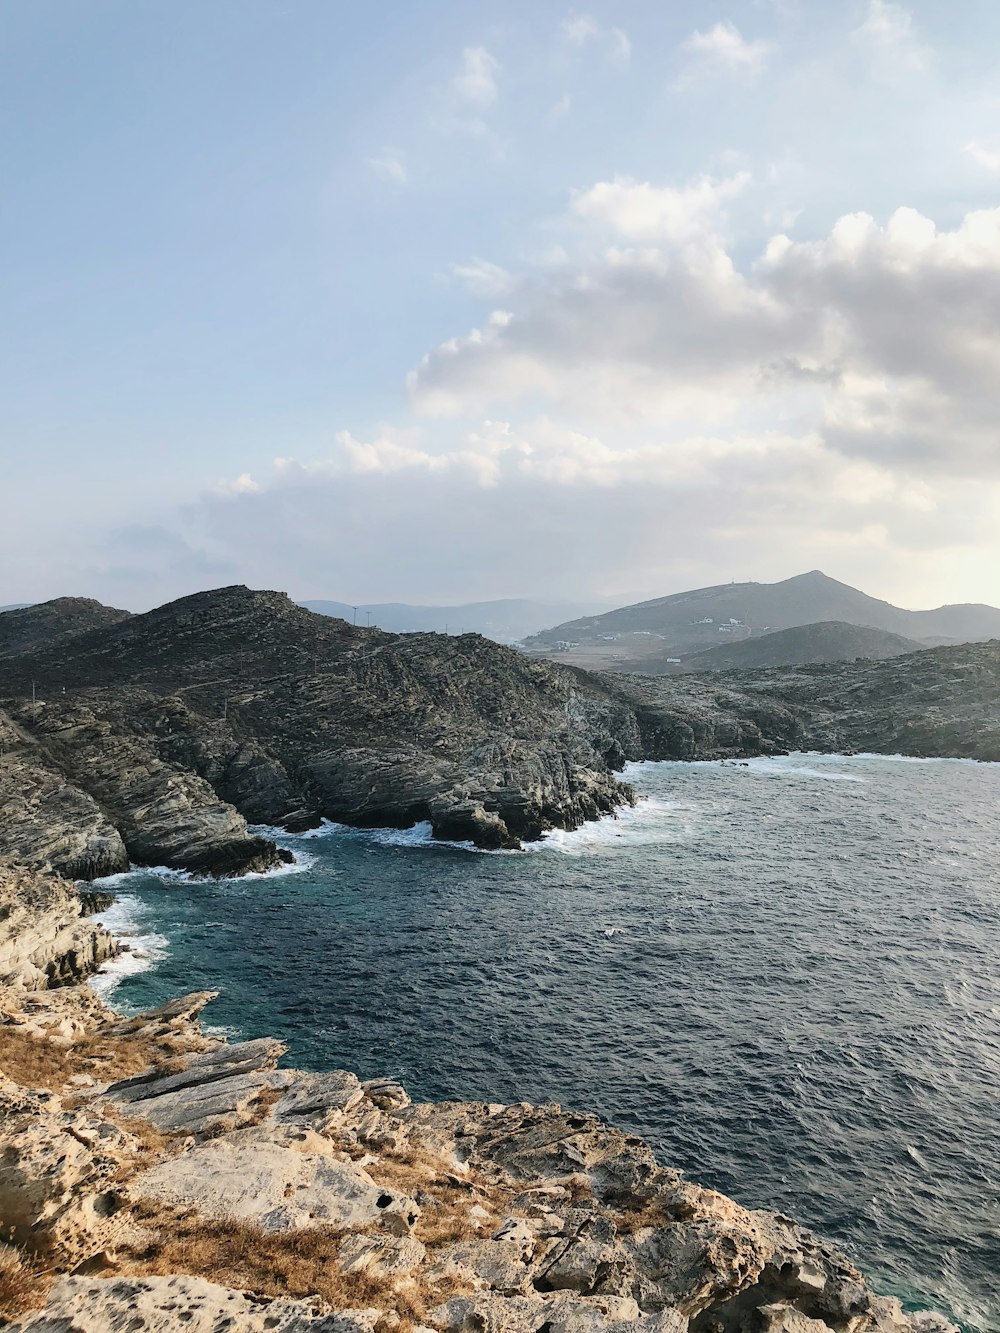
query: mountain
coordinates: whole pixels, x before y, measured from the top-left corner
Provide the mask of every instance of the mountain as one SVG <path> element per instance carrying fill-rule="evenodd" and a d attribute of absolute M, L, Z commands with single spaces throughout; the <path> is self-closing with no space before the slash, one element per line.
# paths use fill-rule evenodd
<path fill-rule="evenodd" d="M 773 584 L 733 583 L 688 591 L 564 623 L 531 637 L 524 646 L 530 651 L 583 667 L 613 670 L 669 670 L 668 658 L 679 658 L 724 643 L 729 644 L 768 633 L 827 620 L 882 630 L 930 644 L 980 641 L 1000 636 L 1000 609 L 981 605 L 960 605 L 915 612 L 893 606 L 814 570 Z"/>
<path fill-rule="evenodd" d="M 517 642 L 560 620 L 568 620 L 609 609 L 608 605 L 572 603 L 552 604 L 524 599 L 501 600 L 442 606 L 427 606 L 398 603 L 360 604 L 356 607 L 343 602 L 324 600 L 300 600 L 299 605 L 316 613 L 342 618 L 362 626 L 369 624 L 389 632 L 447 632 L 452 634 L 474 632 L 501 643 Z"/>
<path fill-rule="evenodd" d="M 795 627 L 732 643 L 725 643 L 684 658 L 684 667 L 698 672 L 787 665 L 852 661 L 860 659 L 882 660 L 923 649 L 925 645 L 890 632 L 836 621 L 824 621 L 816 624 Z"/>
<path fill-rule="evenodd" d="M 42 603 L 10 608 L 0 612 L 0 656 L 27 651 L 90 630 L 116 624 L 130 617 L 130 612 L 106 606 L 95 600 L 87 598 L 63 597 Z"/>

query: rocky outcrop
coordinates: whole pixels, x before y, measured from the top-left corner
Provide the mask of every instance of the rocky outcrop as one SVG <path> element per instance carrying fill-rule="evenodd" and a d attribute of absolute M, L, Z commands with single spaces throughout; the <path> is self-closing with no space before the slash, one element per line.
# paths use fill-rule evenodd
<path fill-rule="evenodd" d="M 201 992 L 128 1019 L 114 1014 L 84 987 L 34 993 L 8 986 L 0 1016 L 0 1214 L 8 1245 L 0 1254 L 0 1270 L 21 1275 L 26 1302 L 48 1300 L 44 1312 L 23 1314 L 19 1329 L 215 1329 L 227 1326 L 273 1328 L 483 1330 L 723 1333 L 931 1333 L 951 1326 L 930 1316 L 910 1319 L 893 1300 L 876 1296 L 844 1256 L 780 1216 L 747 1209 L 660 1166 L 642 1140 L 557 1106 L 446 1103 L 415 1105 L 391 1079 L 361 1082 L 349 1072 L 305 1073 L 278 1067 L 284 1046 L 268 1038 L 229 1044 L 201 1033 L 197 1017 L 212 995 Z M 73 916 L 70 885 L 9 869 L 0 947 L 6 975 L 40 983 L 64 915 Z M 82 1271 L 45 1292 L 46 1275 Z"/>
<path fill-rule="evenodd" d="M 163 1333 L 224 1328 L 431 1333 L 809 1333 L 958 1333 L 941 1316 L 904 1314 L 897 1300 L 876 1295 L 844 1255 L 779 1214 L 750 1210 L 659 1165 L 644 1141 L 557 1105 L 466 1103 L 413 1104 L 392 1080 L 361 1082 L 350 1073 L 311 1074 L 276 1067 L 283 1047 L 267 1038 L 230 1046 L 200 1034 L 196 1016 L 210 996 L 201 993 L 126 1020 L 76 989 L 53 992 L 23 1017 L 58 1042 L 59 1089 L 40 1091 L 6 1080 L 0 1087 L 0 1216 L 15 1245 L 0 1252 L 0 1270 L 16 1265 L 35 1282 L 16 1317 L 18 1333 L 148 1329 Z M 148 1067 L 110 1082 L 71 1062 L 74 1049 L 91 1049 L 97 1033 L 106 1059 L 152 1055 Z"/>
<path fill-rule="evenodd" d="M 58 878 L 44 877 L 22 866 L 0 863 L 0 985 L 15 986 L 36 990 L 70 984 L 94 972 L 118 951 L 112 936 L 103 928 L 86 919 L 87 910 L 93 905 L 83 902 L 72 884 Z"/>
<path fill-rule="evenodd" d="M 299 830 L 325 818 L 359 825 L 404 827 L 428 819 L 439 837 L 469 839 L 485 847 L 512 847 L 553 827 L 573 828 L 632 799 L 612 770 L 640 753 L 621 742 L 629 727 L 629 710 L 565 672 L 473 635 L 387 635 L 307 612 L 280 594 L 234 588 L 187 598 L 162 609 L 0 659 L 11 765 L 32 766 L 39 786 L 62 784 L 64 809 L 54 821 L 25 806 L 22 780 L 0 768 L 0 806 L 17 807 L 21 840 L 47 852 L 57 827 L 73 846 L 38 863 L 86 874 L 86 861 L 110 860 L 93 807 L 110 821 L 131 861 L 179 866 L 200 873 L 235 873 L 276 861 L 274 845 L 252 844 L 245 820 Z"/>
<path fill-rule="evenodd" d="M 63 597 L 45 602 L 11 609 L 0 614 L 0 657 L 46 647 L 76 635 L 116 624 L 128 618 L 130 613 L 120 609 L 108 607 L 91 598 Z"/>
<path fill-rule="evenodd" d="M 967 757 L 987 761 L 1000 761 L 1000 641 L 920 651 L 884 661 L 856 661 L 672 677 L 626 676 L 601 677 L 604 687 L 629 702 L 639 723 L 644 757 L 652 759 L 702 759 L 796 748 L 835 752 L 867 751 L 933 757 Z"/>
<path fill-rule="evenodd" d="M 103 1279 L 65 1277 L 56 1282 L 44 1312 L 18 1326 L 25 1333 L 192 1333 L 362 1333 L 372 1333 L 375 1321 L 371 1313 L 316 1314 L 313 1302 L 276 1300 L 262 1303 L 252 1295 L 230 1290 L 204 1280 L 180 1274 L 166 1277 Z"/>

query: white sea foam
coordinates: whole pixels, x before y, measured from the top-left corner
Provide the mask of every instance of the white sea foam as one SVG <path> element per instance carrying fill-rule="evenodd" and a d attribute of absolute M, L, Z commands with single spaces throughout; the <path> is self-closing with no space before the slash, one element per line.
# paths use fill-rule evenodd
<path fill-rule="evenodd" d="M 605 850 L 620 848 L 623 840 L 630 845 L 657 845 L 691 841 L 697 830 L 697 813 L 693 807 L 658 797 L 640 795 L 636 805 L 587 823 L 572 831 L 552 830 L 545 833 L 540 841 L 525 845 L 525 850 L 550 852 L 578 856 Z"/>
<path fill-rule="evenodd" d="M 795 763 L 789 763 L 780 758 L 753 758 L 734 762 L 756 774 L 762 774 L 769 777 L 800 776 L 829 781 L 864 782 L 864 778 L 858 775 L 834 771 L 830 769 L 813 767 Z"/>
<path fill-rule="evenodd" d="M 137 898 L 126 895 L 117 899 L 111 907 L 94 916 L 94 920 L 108 929 L 122 947 L 121 952 L 103 966 L 99 973 L 89 978 L 90 987 L 103 998 L 107 998 L 125 978 L 147 970 L 166 955 L 169 942 L 162 934 L 143 929 L 144 906 Z M 124 876 L 110 877 L 118 880 Z"/>

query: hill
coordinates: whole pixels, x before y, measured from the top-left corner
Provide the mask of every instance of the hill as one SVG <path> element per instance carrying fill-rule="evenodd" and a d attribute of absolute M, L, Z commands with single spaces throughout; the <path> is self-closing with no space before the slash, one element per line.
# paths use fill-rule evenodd
<path fill-rule="evenodd" d="M 914 640 L 886 631 L 834 621 L 822 622 L 769 633 L 735 643 L 726 643 L 684 658 L 684 668 L 696 671 L 767 667 L 786 665 L 848 661 L 863 659 L 881 660 L 921 650 L 925 646 Z"/>
<path fill-rule="evenodd" d="M 10 608 L 0 612 L 0 656 L 27 651 L 91 630 L 114 625 L 129 617 L 130 612 L 106 606 L 95 600 L 87 598 L 63 597 L 42 603 Z"/>
<path fill-rule="evenodd" d="M 886 631 L 925 643 L 955 643 L 1000 637 L 1000 609 L 981 605 L 960 605 L 915 612 L 893 606 L 814 570 L 774 584 L 734 583 L 684 592 L 561 624 L 532 637 L 524 645 L 529 651 L 581 666 L 614 670 L 664 670 L 670 657 L 680 658 L 724 643 L 730 644 L 766 633 L 824 621 L 834 621 Z"/>
<path fill-rule="evenodd" d="M 368 623 L 389 632 L 442 632 L 455 633 L 473 632 L 502 643 L 517 642 L 561 620 L 569 620 L 595 612 L 595 604 L 550 604 L 524 599 L 502 599 L 457 605 L 427 606 L 398 603 L 360 604 L 356 606 L 338 601 L 320 600 L 303 600 L 298 605 L 320 614 L 337 617 L 364 626 Z M 605 603 L 598 611 L 610 609 Z"/>
<path fill-rule="evenodd" d="M 391 634 L 311 613 L 280 593 L 229 587 L 184 598 L 143 614 L 80 632 L 75 606 L 68 606 L 63 624 L 50 612 L 47 637 L 21 653 L 0 658 L 0 852 L 84 878 L 116 871 L 133 861 L 215 874 L 267 868 L 281 858 L 270 839 L 250 833 L 246 822 L 303 829 L 326 818 L 351 824 L 404 827 L 428 819 L 439 836 L 510 847 L 551 827 L 575 827 L 631 798 L 609 766 L 626 758 L 604 718 L 619 706 L 560 669 L 474 635 Z"/>

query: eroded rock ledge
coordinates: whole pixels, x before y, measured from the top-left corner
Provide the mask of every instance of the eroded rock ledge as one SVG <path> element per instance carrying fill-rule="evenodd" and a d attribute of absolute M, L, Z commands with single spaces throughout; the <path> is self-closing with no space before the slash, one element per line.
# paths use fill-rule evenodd
<path fill-rule="evenodd" d="M 278 1067 L 282 1043 L 268 1039 L 227 1044 L 204 1035 L 196 1018 L 211 994 L 196 994 L 131 1019 L 115 1014 L 84 987 L 32 993 L 7 987 L 0 1003 L 0 1213 L 9 1243 L 0 1250 L 0 1306 L 18 1333 L 215 1333 L 272 1329 L 295 1333 L 783 1333 L 958 1333 L 940 1315 L 905 1315 L 896 1300 L 875 1295 L 845 1256 L 781 1215 L 748 1209 L 657 1164 L 645 1143 L 586 1114 L 549 1106 L 448 1103 L 415 1105 L 392 1080 L 361 1082 L 349 1072 L 307 1073 Z"/>
<path fill-rule="evenodd" d="M 42 990 L 79 981 L 118 953 L 117 945 L 108 931 L 85 918 L 111 904 L 111 897 L 94 893 L 81 895 L 73 884 L 59 877 L 40 875 L 23 866 L 0 863 L 0 985 Z"/>

